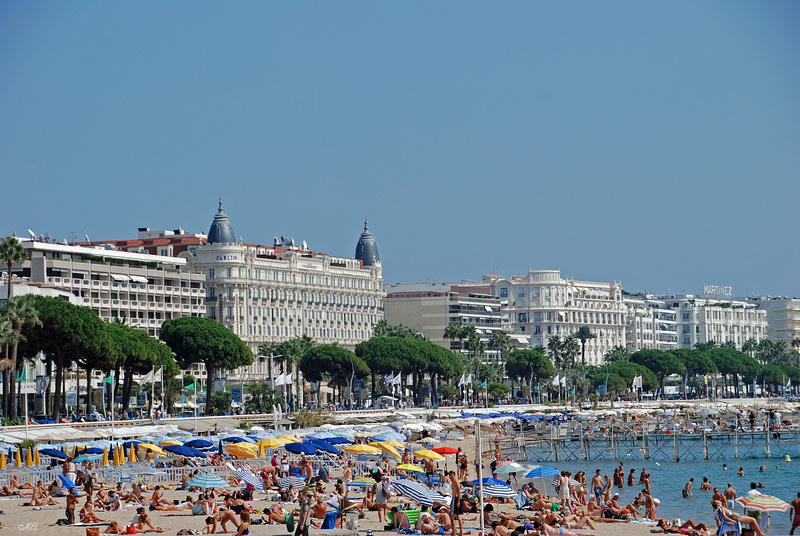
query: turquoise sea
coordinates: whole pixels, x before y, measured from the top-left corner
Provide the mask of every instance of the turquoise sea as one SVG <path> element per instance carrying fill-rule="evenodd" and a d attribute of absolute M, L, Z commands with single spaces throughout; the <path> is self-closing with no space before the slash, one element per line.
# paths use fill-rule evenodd
<path fill-rule="evenodd" d="M 787 462 L 783 458 L 759 459 L 673 462 L 669 461 L 631 460 L 624 463 L 626 478 L 631 468 L 636 469 L 637 481 L 643 466 L 651 475 L 651 494 L 662 501 L 657 511 L 658 517 L 688 519 L 715 527 L 713 512 L 710 501 L 713 492 L 699 490 L 703 477 L 707 477 L 713 486 L 723 490 L 731 482 L 738 496 L 743 496 L 750 488 L 750 482 L 762 482 L 766 488 L 758 490 L 763 493 L 776 496 L 789 503 L 800 493 L 800 460 Z M 582 470 L 591 478 L 596 469 L 601 469 L 602 473 L 611 476 L 620 462 L 611 459 L 589 462 L 564 462 L 552 464 L 540 463 L 562 470 L 568 470 L 573 473 Z M 788 534 L 791 526 L 790 512 L 770 512 L 771 528 L 764 532 L 772 534 Z M 613 490 L 620 492 L 622 505 L 627 504 L 641 491 L 642 485 Z M 694 478 L 692 498 L 684 499 L 681 492 L 689 478 Z M 744 468 L 744 476 L 737 476 L 738 467 Z M 758 471 L 762 464 L 766 466 L 765 472 Z M 723 469 L 724 462 L 728 464 L 728 470 Z M 741 507 L 737 507 L 737 511 L 742 512 Z"/>

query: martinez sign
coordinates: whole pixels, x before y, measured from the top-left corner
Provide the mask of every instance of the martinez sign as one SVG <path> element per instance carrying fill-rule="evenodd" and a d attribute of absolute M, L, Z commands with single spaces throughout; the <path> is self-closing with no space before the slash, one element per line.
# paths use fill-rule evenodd
<path fill-rule="evenodd" d="M 703 292 L 704 296 L 727 297 L 732 297 L 732 286 L 703 285 Z"/>

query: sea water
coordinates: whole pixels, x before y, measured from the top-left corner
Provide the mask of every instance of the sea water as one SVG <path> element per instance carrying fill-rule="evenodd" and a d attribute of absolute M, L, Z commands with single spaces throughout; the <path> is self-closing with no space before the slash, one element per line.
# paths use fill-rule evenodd
<path fill-rule="evenodd" d="M 679 518 L 683 521 L 689 519 L 704 523 L 715 531 L 714 513 L 710 503 L 713 491 L 699 491 L 704 477 L 722 492 L 730 482 L 740 498 L 750 490 L 750 482 L 763 483 L 764 488 L 758 488 L 761 493 L 775 496 L 789 503 L 796 498 L 800 488 L 800 461 L 786 462 L 784 458 L 754 458 L 737 460 L 685 461 L 623 460 L 626 485 L 624 489 L 613 488 L 612 493 L 620 492 L 619 503 L 624 506 L 631 502 L 645 486 L 637 484 L 643 467 L 651 474 L 651 495 L 661 501 L 656 516 L 669 519 Z M 586 474 L 588 485 L 597 468 L 605 475 L 613 476 L 614 469 L 620 465 L 620 460 L 600 460 L 588 462 L 565 462 L 543 465 L 570 471 L 573 475 L 582 469 Z M 770 528 L 764 532 L 774 534 L 788 534 L 791 527 L 791 509 L 784 512 L 770 512 Z M 690 478 L 694 478 L 691 497 L 684 499 L 681 492 Z M 631 469 L 636 469 L 636 485 L 627 487 L 627 476 Z M 737 476 L 738 467 L 743 468 L 744 476 Z M 737 505 L 735 511 L 743 513 L 742 507 Z M 763 465 L 767 468 L 763 473 L 758 469 Z M 723 470 L 723 464 L 727 464 L 727 470 Z"/>

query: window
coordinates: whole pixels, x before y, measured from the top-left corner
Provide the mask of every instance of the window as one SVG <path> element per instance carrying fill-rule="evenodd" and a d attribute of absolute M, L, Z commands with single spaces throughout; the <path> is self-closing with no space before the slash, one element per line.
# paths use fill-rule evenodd
<path fill-rule="evenodd" d="M 536 324 L 537 323 L 542 321 L 542 316 L 540 312 L 534 312 L 533 315 L 533 320 Z"/>
<path fill-rule="evenodd" d="M 209 269 L 208 272 L 208 277 L 209 279 L 213 279 L 215 276 L 215 270 L 213 269 Z"/>
<path fill-rule="evenodd" d="M 230 268 L 226 268 L 226 277 L 230 278 L 231 276 L 232 278 L 232 269 Z"/>
<path fill-rule="evenodd" d="M 508 288 L 504 287 L 503 287 L 499 289 L 499 297 L 503 298 L 507 298 L 508 296 Z"/>
<path fill-rule="evenodd" d="M 528 317 L 527 313 L 518 313 L 518 322 L 521 323 L 527 323 L 528 321 Z"/>
<path fill-rule="evenodd" d="M 524 287 L 519 287 L 518 290 L 517 296 L 519 297 L 523 297 L 525 296 L 525 292 Z"/>

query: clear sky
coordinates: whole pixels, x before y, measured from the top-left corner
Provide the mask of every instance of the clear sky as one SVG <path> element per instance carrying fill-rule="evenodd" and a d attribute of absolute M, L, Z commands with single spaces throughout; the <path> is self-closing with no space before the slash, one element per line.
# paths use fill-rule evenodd
<path fill-rule="evenodd" d="M 56 238 L 134 239 L 137 227 L 207 232 L 221 196 L 236 233 L 248 242 L 270 243 L 276 234 L 307 241 L 313 250 L 352 257 L 365 216 L 379 244 L 386 282 L 455 280 L 556 268 L 578 280 L 621 281 L 628 291 L 700 293 L 704 284 L 732 285 L 734 294 L 800 295 L 800 1 L 356 2 L 192 2 L 8 1 L 0 2 L 0 233 L 26 235 L 29 228 Z"/>

